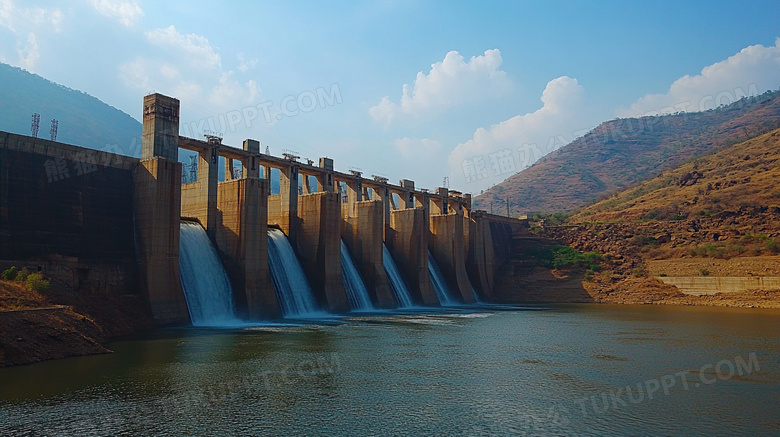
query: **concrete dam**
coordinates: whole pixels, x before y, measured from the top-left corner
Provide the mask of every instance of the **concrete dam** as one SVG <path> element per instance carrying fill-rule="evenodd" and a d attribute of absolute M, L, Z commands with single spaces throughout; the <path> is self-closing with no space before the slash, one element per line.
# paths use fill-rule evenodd
<path fill-rule="evenodd" d="M 247 138 L 241 148 L 224 145 L 220 138 L 194 139 L 179 135 L 179 100 L 155 93 L 143 99 L 142 155 L 140 159 L 0 131 L 0 268 L 13 264 L 33 267 L 77 293 L 142 294 L 157 325 L 207 324 L 211 321 L 258 320 L 328 312 L 334 313 L 494 301 L 494 276 L 509 257 L 512 234 L 523 226 L 523 221 L 471 210 L 471 195 L 439 187 L 434 191 L 416 189 L 413 180 L 403 179 L 396 185 L 381 177 L 364 178 L 360 172 L 339 173 L 330 158 L 301 162 L 293 155 L 278 157 L 260 153 L 260 141 Z M 183 184 L 180 148 L 197 154 L 197 180 Z M 278 177 L 279 194 L 271 193 L 271 178 Z M 223 181 L 218 177 L 221 164 L 225 168 Z"/>

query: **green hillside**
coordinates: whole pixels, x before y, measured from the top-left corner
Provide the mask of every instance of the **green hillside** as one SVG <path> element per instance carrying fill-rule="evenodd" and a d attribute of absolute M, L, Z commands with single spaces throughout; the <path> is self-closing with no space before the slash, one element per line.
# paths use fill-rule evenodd
<path fill-rule="evenodd" d="M 142 128 L 140 123 L 129 115 L 85 93 L 68 88 L 21 69 L 0 63 L 0 130 L 31 136 L 31 118 L 33 113 L 39 113 L 41 117 L 38 137 L 49 139 L 52 118 L 59 121 L 57 141 L 100 150 L 105 149 L 127 155 L 140 157 L 140 137 Z"/>

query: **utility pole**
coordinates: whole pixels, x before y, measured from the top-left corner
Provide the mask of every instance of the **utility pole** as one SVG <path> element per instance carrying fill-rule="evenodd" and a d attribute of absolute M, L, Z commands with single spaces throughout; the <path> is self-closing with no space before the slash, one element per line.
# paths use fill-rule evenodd
<path fill-rule="evenodd" d="M 510 216 L 509 211 L 510 210 L 509 206 L 509 202 L 508 195 L 505 199 L 506 204 L 507 216 L 508 217 Z"/>

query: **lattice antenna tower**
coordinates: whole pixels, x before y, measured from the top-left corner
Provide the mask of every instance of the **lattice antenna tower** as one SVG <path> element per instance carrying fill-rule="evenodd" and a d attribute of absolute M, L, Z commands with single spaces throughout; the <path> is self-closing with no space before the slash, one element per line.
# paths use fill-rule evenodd
<path fill-rule="evenodd" d="M 57 137 L 58 129 L 58 120 L 56 119 L 52 119 L 51 121 L 50 134 L 50 140 L 55 141 Z"/>
<path fill-rule="evenodd" d="M 449 188 L 449 178 L 450 177 L 446 176 L 443 178 L 442 187 L 445 188 Z"/>
<path fill-rule="evenodd" d="M 190 182 L 195 182 L 197 177 L 198 167 L 198 155 L 191 155 L 189 156 L 190 162 L 189 168 L 190 174 Z"/>
<path fill-rule="evenodd" d="M 38 136 L 40 121 L 40 114 L 38 113 L 33 113 L 32 116 L 31 131 L 32 137 L 37 138 Z"/>

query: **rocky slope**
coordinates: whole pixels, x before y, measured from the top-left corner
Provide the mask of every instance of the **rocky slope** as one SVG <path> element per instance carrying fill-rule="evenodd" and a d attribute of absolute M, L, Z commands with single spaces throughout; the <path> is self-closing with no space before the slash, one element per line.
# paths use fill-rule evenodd
<path fill-rule="evenodd" d="M 503 208 L 508 197 L 511 215 L 541 212 L 572 211 L 596 199 L 625 189 L 644 179 L 651 178 L 663 171 L 675 168 L 688 160 L 723 149 L 729 146 L 780 128 L 780 92 L 769 92 L 761 96 L 744 99 L 725 107 L 703 112 L 650 117 L 619 119 L 606 122 L 584 136 L 548 155 L 529 168 L 518 173 L 474 198 L 474 209 L 488 209 L 491 202 Z"/>

